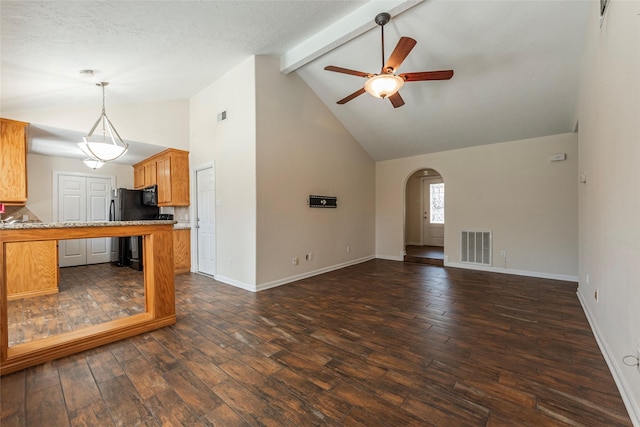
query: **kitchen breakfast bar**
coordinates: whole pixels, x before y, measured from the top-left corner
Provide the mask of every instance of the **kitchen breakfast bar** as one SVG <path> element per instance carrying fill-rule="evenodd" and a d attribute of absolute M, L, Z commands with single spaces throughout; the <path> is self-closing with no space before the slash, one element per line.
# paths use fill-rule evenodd
<path fill-rule="evenodd" d="M 0 258 L 2 262 L 2 270 L 0 276 L 0 376 L 5 374 L 132 336 L 176 323 L 175 308 L 173 234 L 174 221 L 111 221 L 113 222 L 26 223 L 0 224 Z M 8 332 L 7 303 L 9 293 L 7 254 L 26 242 L 51 242 L 56 240 L 128 236 L 142 236 L 143 242 L 145 311 L 141 313 L 53 336 L 15 345 L 9 347 Z M 33 277 L 33 282 L 37 288 L 38 277 Z"/>

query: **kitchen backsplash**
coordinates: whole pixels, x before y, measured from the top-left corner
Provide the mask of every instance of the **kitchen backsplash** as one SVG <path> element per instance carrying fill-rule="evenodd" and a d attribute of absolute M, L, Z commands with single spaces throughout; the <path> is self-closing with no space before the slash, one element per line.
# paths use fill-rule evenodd
<path fill-rule="evenodd" d="M 160 214 L 173 214 L 176 221 L 185 223 L 184 222 L 188 223 L 190 220 L 190 215 L 189 217 L 190 212 L 189 207 L 160 207 Z"/>
<path fill-rule="evenodd" d="M 25 220 L 29 222 L 41 222 L 39 218 L 25 206 L 9 206 L 5 205 L 5 212 L 2 214 L 0 214 L 0 219 L 7 221 L 16 220 L 21 221 Z"/>

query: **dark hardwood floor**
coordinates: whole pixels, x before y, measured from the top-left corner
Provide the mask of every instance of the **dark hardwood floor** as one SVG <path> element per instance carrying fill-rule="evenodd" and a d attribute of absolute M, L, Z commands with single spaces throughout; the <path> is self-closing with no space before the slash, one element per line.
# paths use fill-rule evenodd
<path fill-rule="evenodd" d="M 309 425 L 400 426 L 631 426 L 629 417 L 577 299 L 575 284 L 571 283 L 391 261 L 375 260 L 254 294 L 218 282 L 204 276 L 186 273 L 176 276 L 178 324 L 172 326 L 1 377 L 2 426 L 137 425 L 305 426 Z"/>

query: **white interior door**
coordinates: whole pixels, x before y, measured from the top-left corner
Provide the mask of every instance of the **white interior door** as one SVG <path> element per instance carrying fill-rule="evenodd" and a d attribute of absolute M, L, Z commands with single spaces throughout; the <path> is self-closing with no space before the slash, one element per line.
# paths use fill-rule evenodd
<path fill-rule="evenodd" d="M 430 246 L 437 246 L 444 247 L 444 183 L 440 177 L 435 179 L 423 179 L 423 194 L 422 198 L 423 202 L 423 245 Z"/>
<path fill-rule="evenodd" d="M 58 175 L 58 222 L 86 222 L 86 177 L 68 175 Z M 59 250 L 59 263 L 60 267 L 80 265 L 85 265 L 87 260 L 85 239 L 77 239 L 73 240 L 61 240 L 58 242 Z"/>
<path fill-rule="evenodd" d="M 111 183 L 109 178 L 99 178 L 77 175 L 67 175 L 59 174 L 58 179 L 58 222 L 67 222 L 107 221 L 110 198 Z M 58 241 L 59 249 L 59 267 L 64 267 L 106 262 L 110 262 L 111 238 L 97 238 L 95 239 L 84 239 L 62 240 Z"/>
<path fill-rule="evenodd" d="M 215 221 L 215 177 L 213 167 L 205 169 L 199 170 L 196 173 L 197 209 L 196 220 L 197 255 L 198 267 L 198 272 L 214 276 L 216 272 L 216 244 Z"/>
<path fill-rule="evenodd" d="M 111 199 L 111 184 L 109 179 L 103 178 L 87 177 L 86 180 L 87 221 L 92 222 L 104 222 L 108 221 L 109 204 Z M 86 264 L 93 264 L 110 262 L 111 258 L 111 238 L 93 238 L 91 239 L 86 239 L 86 251 L 87 257 Z"/>

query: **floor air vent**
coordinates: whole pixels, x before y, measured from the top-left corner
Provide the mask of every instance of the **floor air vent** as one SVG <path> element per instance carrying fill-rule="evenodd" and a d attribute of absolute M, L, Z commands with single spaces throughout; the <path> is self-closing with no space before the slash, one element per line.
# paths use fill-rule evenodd
<path fill-rule="evenodd" d="M 491 258 L 492 252 L 491 238 L 492 238 L 490 231 L 473 231 L 463 230 L 461 233 L 461 262 L 466 263 L 477 264 L 491 266 L 492 264 Z"/>

